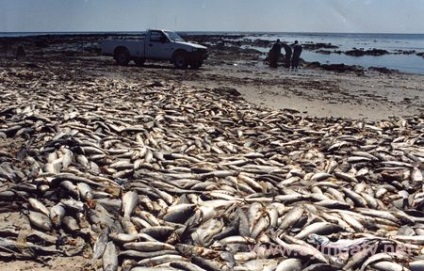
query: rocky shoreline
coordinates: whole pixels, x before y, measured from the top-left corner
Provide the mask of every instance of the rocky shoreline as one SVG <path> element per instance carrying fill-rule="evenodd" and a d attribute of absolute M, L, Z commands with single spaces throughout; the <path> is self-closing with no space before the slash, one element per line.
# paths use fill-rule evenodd
<path fill-rule="evenodd" d="M 399 54 L 410 55 L 415 54 L 418 56 L 423 57 L 424 52 L 418 52 L 414 50 L 398 50 L 391 52 L 381 49 L 376 48 L 365 50 L 362 48 L 354 48 L 345 51 L 337 50 L 339 47 L 330 43 L 323 43 L 305 42 L 302 46 L 305 50 L 314 51 L 318 53 L 327 54 L 345 54 L 351 56 L 365 56 L 363 55 L 377 56 L 393 54 Z M 187 35 L 186 38 L 202 43 L 206 45 L 216 45 L 223 44 L 240 47 L 245 46 L 267 48 L 271 48 L 274 41 L 260 39 L 256 39 L 252 40 L 243 39 L 244 35 L 229 35 L 225 36 L 221 35 Z"/>
<path fill-rule="evenodd" d="M 77 35 L 47 35 L 23 37 L 0 38 L 1 49 L 0 56 L 16 57 L 23 54 L 18 52 L 18 47 L 20 47 L 30 54 L 39 55 L 48 51 L 62 55 L 68 56 L 77 55 L 80 53 L 87 55 L 100 55 L 99 41 L 111 37 L 136 38 L 137 35 L 107 34 L 85 34 Z M 249 47 L 271 48 L 273 41 L 258 39 L 252 41 L 243 39 L 244 35 L 182 35 L 185 39 L 199 43 L 208 47 L 211 53 L 219 59 L 257 61 L 266 59 L 266 53 Z M 424 57 L 424 52 L 400 50 L 394 52 L 390 52 L 380 49 L 373 49 L 367 50 L 354 48 L 351 50 L 343 51 L 337 50 L 338 47 L 329 43 L 316 43 L 308 42 L 303 44 L 304 50 L 308 50 L 323 54 L 344 54 L 357 57 L 366 55 L 377 56 L 393 54 L 403 54 L 407 55 L 416 54 L 417 56 Z M 308 62 L 301 58 L 301 65 L 306 67 L 322 69 L 328 71 L 344 72 L 349 71 L 359 74 L 365 70 L 363 67 L 353 65 L 339 64 L 329 64 L 313 62 Z M 371 70 L 380 71 L 383 73 L 394 73 L 399 71 L 396 70 L 378 67 L 371 67 Z"/>

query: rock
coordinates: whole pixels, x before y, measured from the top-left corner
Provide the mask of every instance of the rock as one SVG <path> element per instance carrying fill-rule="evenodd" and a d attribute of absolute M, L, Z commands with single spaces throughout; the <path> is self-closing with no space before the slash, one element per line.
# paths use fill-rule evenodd
<path fill-rule="evenodd" d="M 345 53 L 346 55 L 355 56 L 362 56 L 366 55 L 379 56 L 387 54 L 389 54 L 389 52 L 385 50 L 381 49 L 376 49 L 366 50 L 353 48 L 355 49 L 347 51 Z"/>
<path fill-rule="evenodd" d="M 20 46 L 17 47 L 16 56 L 17 59 L 25 57 L 26 55 L 24 48 L 21 44 Z"/>
<path fill-rule="evenodd" d="M 390 69 L 383 67 L 370 67 L 369 70 L 375 71 L 386 74 L 391 74 L 398 71 L 399 70 Z"/>
<path fill-rule="evenodd" d="M 239 96 L 242 94 L 234 88 L 230 87 L 218 87 L 211 90 L 214 92 L 223 95 L 235 96 Z"/>
<path fill-rule="evenodd" d="M 332 71 L 339 72 L 339 73 L 348 71 L 359 72 L 363 72 L 363 68 L 358 66 L 353 65 L 353 66 L 343 64 L 343 63 L 339 64 L 322 64 L 321 66 L 324 70 L 328 70 Z"/>

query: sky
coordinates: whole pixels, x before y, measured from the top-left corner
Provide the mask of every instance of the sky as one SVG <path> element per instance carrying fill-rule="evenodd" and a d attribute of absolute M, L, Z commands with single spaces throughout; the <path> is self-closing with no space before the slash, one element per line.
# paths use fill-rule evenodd
<path fill-rule="evenodd" d="M 149 28 L 155 28 L 179 31 L 246 31 L 281 32 L 334 32 L 357 33 L 424 33 L 424 0 L 0 0 L 0 32 L 37 32 L 124 31 L 143 31 Z"/>

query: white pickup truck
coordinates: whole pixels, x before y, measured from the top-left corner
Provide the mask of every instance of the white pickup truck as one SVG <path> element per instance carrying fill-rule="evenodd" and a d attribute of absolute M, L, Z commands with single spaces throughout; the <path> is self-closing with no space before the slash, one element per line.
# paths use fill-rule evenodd
<path fill-rule="evenodd" d="M 197 44 L 184 41 L 177 33 L 165 30 L 147 30 L 141 39 L 136 40 L 120 39 L 106 39 L 101 42 L 101 50 L 103 55 L 113 56 L 118 65 L 127 65 L 132 60 L 138 65 L 143 65 L 146 60 L 168 60 L 178 68 L 186 68 L 189 66 L 194 69 L 198 69 L 202 65 L 204 60 L 208 57 L 207 47 Z"/>

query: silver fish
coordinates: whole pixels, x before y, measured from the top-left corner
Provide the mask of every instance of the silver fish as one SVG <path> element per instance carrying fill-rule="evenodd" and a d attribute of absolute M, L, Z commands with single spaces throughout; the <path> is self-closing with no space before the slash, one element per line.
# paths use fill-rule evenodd
<path fill-rule="evenodd" d="M 26 213 L 31 224 L 38 228 L 46 231 L 50 231 L 52 228 L 52 223 L 48 216 L 39 212 L 27 211 Z"/>
<path fill-rule="evenodd" d="M 113 242 L 109 241 L 106 246 L 103 256 L 103 270 L 106 271 L 116 271 L 118 268 L 118 257 L 117 253 L 116 248 Z"/>
<path fill-rule="evenodd" d="M 124 217 L 125 218 L 129 218 L 135 207 L 137 206 L 138 202 L 138 195 L 136 192 L 132 191 L 129 191 L 125 193 L 122 198 L 122 210 Z"/>

